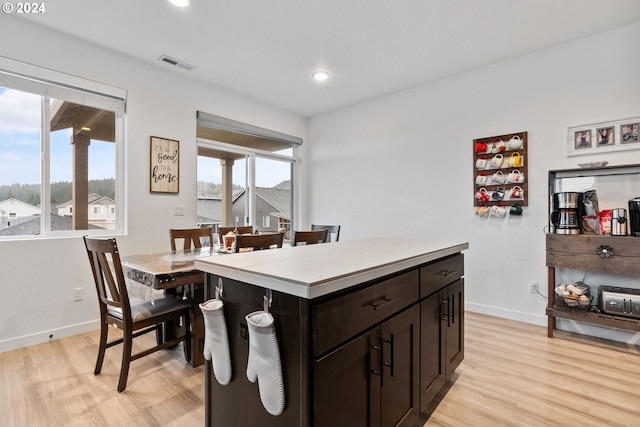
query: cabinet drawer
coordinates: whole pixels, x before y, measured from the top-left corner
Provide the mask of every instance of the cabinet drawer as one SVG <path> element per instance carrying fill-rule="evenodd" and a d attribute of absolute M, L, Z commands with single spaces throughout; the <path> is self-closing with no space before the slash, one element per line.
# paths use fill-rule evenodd
<path fill-rule="evenodd" d="M 313 306 L 313 339 L 314 355 L 320 355 L 340 343 L 345 341 L 415 302 L 419 300 L 419 274 L 417 269 L 391 278 L 329 301 Z"/>
<path fill-rule="evenodd" d="M 445 259 L 437 261 L 431 264 L 425 266 L 420 269 L 420 297 L 423 298 L 437 291 L 461 278 L 464 274 L 464 258 L 463 254 L 457 254 Z"/>

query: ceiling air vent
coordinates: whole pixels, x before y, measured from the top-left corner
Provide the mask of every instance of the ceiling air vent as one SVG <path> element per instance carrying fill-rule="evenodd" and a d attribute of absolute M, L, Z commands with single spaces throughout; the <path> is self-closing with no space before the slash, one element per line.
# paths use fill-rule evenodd
<path fill-rule="evenodd" d="M 170 57 L 166 55 L 162 55 L 159 59 L 160 60 L 167 63 L 189 71 L 191 71 L 197 67 L 194 66 L 186 63 L 175 59 Z"/>

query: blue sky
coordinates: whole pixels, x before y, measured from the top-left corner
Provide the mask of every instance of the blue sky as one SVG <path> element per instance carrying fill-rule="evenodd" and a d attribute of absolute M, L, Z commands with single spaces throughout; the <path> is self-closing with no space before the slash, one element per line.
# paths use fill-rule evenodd
<path fill-rule="evenodd" d="M 8 185 L 16 183 L 25 184 L 35 184 L 41 182 L 40 148 L 41 110 L 41 97 L 27 93 L 10 89 L 0 88 L 0 185 Z M 72 148 L 70 144 L 71 128 L 51 133 L 51 182 L 66 181 L 72 181 Z M 90 148 L 89 169 L 89 179 L 115 178 L 115 165 L 114 144 L 100 141 L 92 141 Z"/>

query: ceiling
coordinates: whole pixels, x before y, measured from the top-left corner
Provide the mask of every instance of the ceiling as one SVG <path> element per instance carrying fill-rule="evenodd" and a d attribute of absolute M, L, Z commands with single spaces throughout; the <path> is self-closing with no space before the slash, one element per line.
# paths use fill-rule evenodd
<path fill-rule="evenodd" d="M 47 3 L 44 14 L 16 15 L 181 74 L 218 85 L 308 117 L 471 70 L 622 26 L 640 21 L 640 0 L 235 0 L 192 0 L 188 8 L 177 8 L 165 0 L 110 0 L 106 1 L 56 0 Z M 197 67 L 191 71 L 160 61 L 161 54 Z M 310 77 L 313 71 L 320 68 L 330 71 L 331 79 L 317 83 Z M 604 52 L 594 52 L 594 59 Z"/>

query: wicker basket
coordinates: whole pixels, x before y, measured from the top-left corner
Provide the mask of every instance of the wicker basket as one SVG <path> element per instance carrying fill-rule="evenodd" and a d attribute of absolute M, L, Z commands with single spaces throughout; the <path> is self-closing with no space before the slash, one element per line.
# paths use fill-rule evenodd
<path fill-rule="evenodd" d="M 558 285 L 568 288 L 571 286 L 580 290 L 580 294 L 572 293 L 569 295 L 560 295 L 556 292 L 555 294 L 554 307 L 564 309 L 568 308 L 576 310 L 588 310 L 591 305 L 592 298 L 590 295 L 590 288 L 581 282 L 577 282 L 571 285 Z M 580 297 L 587 297 L 583 298 Z"/>
<path fill-rule="evenodd" d="M 567 296 L 560 296 L 556 294 L 555 297 L 554 304 L 555 308 L 565 309 L 569 308 L 575 310 L 588 310 L 591 305 L 592 297 L 586 294 L 588 301 L 580 300 L 578 296 L 573 295 Z"/>

